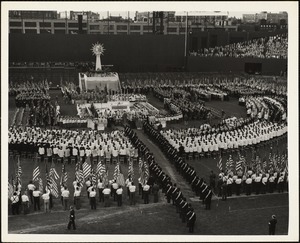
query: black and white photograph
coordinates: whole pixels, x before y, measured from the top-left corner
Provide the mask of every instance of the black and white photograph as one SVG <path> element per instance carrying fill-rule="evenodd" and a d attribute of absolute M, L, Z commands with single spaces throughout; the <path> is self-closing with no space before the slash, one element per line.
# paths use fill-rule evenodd
<path fill-rule="evenodd" d="M 180 241 L 188 242 L 217 241 L 299 241 L 299 219 L 298 82 L 298 1 L 272 2 L 110 2 L 1 2 L 1 188 L 2 242 L 59 242 Z"/>

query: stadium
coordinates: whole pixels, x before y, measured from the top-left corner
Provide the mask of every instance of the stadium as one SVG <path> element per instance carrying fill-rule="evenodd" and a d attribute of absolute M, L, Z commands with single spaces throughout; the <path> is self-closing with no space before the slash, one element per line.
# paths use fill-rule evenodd
<path fill-rule="evenodd" d="M 19 235 L 94 235 L 142 235 L 141 241 L 148 241 L 146 237 L 181 235 L 186 237 L 195 236 L 264 236 L 271 235 L 288 236 L 290 231 L 290 160 L 288 148 L 288 98 L 288 52 L 290 36 L 288 12 L 245 14 L 242 19 L 232 18 L 227 11 L 205 11 L 171 12 L 163 11 L 139 12 L 134 10 L 117 15 L 112 11 L 103 13 L 91 11 L 9 11 L 8 27 L 8 127 L 2 135 L 8 139 L 7 163 L 8 196 L 5 200 L 7 207 L 7 233 Z"/>

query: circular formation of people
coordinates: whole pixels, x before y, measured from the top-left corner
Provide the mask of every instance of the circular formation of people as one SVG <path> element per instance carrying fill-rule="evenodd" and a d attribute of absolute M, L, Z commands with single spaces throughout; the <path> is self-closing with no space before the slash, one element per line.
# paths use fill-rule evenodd
<path fill-rule="evenodd" d="M 31 210 L 40 211 L 42 199 L 45 213 L 55 208 L 53 198 L 60 198 L 63 210 L 70 210 L 68 229 L 75 228 L 75 210 L 80 210 L 87 197 L 91 210 L 95 210 L 101 205 L 108 208 L 114 200 L 119 208 L 124 204 L 124 198 L 128 204 L 135 205 L 139 195 L 145 204 L 165 201 L 174 205 L 183 223 L 187 223 L 190 233 L 194 232 L 196 214 L 190 201 L 155 160 L 153 153 L 139 138 L 133 129 L 142 127 L 144 132 L 165 154 L 171 164 L 190 186 L 195 195 L 203 201 L 206 210 L 210 210 L 212 197 L 225 199 L 235 194 L 239 196 L 244 192 L 246 195 L 272 193 L 277 189 L 279 193 L 287 190 L 288 178 L 287 154 L 270 154 L 268 163 L 257 155 L 254 164 L 246 159 L 243 152 L 250 148 L 253 152 L 261 145 L 266 145 L 286 137 L 287 131 L 287 95 L 286 80 L 280 78 L 239 75 L 174 73 L 156 74 L 121 74 L 122 90 L 118 92 L 103 90 L 82 91 L 76 84 L 68 82 L 60 86 L 64 104 L 76 106 L 78 114 L 71 117 L 61 114 L 58 97 L 50 99 L 49 83 L 45 82 L 37 84 L 32 81 L 10 86 L 9 94 L 14 97 L 17 109 L 11 122 L 8 135 L 10 158 L 17 159 L 16 176 L 9 183 L 9 197 L 12 215 L 18 215 L 21 211 L 27 215 Z M 286 58 L 286 52 L 276 52 L 275 48 L 287 46 L 286 36 L 277 36 L 241 44 L 235 44 L 211 50 L 204 50 L 196 55 L 211 56 L 256 56 L 266 58 Z M 225 117 L 224 111 L 215 110 L 205 104 L 213 100 L 226 101 L 235 96 L 240 105 L 245 107 L 247 118 Z M 211 171 L 208 182 L 189 164 L 189 160 L 197 160 L 211 156 L 221 160 L 218 164 L 219 173 Z M 22 171 L 20 161 L 21 156 L 33 156 L 35 161 L 32 165 L 33 177 L 28 184 L 22 182 Z M 105 131 L 86 129 L 87 119 L 93 120 L 104 119 L 110 128 L 114 124 L 123 125 L 124 129 L 120 130 Z M 94 103 L 129 102 L 133 104 L 130 110 L 95 109 Z M 177 123 L 181 121 L 200 120 L 205 121 L 201 126 L 180 129 L 168 127 L 168 123 Z M 146 101 L 149 94 L 164 102 L 164 111 L 159 111 Z M 44 161 L 50 169 L 43 187 L 39 167 Z M 66 168 L 75 165 L 73 185 L 68 188 Z M 115 167 L 113 178 L 109 178 L 107 167 Z M 139 169 L 138 184 L 134 179 L 134 172 L 137 165 Z M 128 177 L 119 171 L 122 166 L 128 167 Z M 27 118 L 26 126 L 21 126 L 16 120 Z M 59 176 L 56 169 L 59 164 L 63 171 L 58 185 Z M 162 127 L 161 120 L 167 120 L 167 127 Z M 219 120 L 215 125 L 211 121 L 211 117 Z M 225 167 L 223 161 L 226 157 L 230 154 Z M 270 224 L 276 224 L 274 219 Z M 235 162 L 233 155 L 238 158 Z"/>

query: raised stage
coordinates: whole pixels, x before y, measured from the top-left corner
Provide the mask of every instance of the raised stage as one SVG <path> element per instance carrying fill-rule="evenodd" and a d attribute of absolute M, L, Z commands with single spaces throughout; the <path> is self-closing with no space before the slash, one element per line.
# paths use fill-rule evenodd
<path fill-rule="evenodd" d="M 79 73 L 79 86 L 81 90 L 81 91 L 98 89 L 101 90 L 114 91 L 120 91 L 121 89 L 118 73 L 114 72 L 106 72 L 100 73 L 94 72 L 90 72 L 88 73 Z"/>

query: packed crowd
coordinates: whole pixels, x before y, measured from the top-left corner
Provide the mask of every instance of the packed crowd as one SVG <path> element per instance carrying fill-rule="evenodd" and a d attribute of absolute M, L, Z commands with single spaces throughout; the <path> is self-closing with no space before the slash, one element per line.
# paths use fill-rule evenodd
<path fill-rule="evenodd" d="M 212 57 L 227 57 L 242 58 L 246 57 L 259 58 L 266 58 L 287 59 L 288 39 L 287 34 L 279 35 L 261 38 L 243 42 L 235 43 L 223 46 L 203 49 L 197 53 L 197 51 L 191 54 L 197 56 Z"/>
<path fill-rule="evenodd" d="M 62 96 L 63 96 L 66 103 L 70 103 L 78 101 L 84 101 L 88 103 L 94 102 L 95 103 L 103 103 L 107 102 L 107 93 L 103 90 L 98 89 L 85 91 L 80 91 L 80 88 L 73 83 L 71 82 L 61 87 Z"/>
<path fill-rule="evenodd" d="M 176 150 L 179 150 L 179 146 L 183 146 L 185 153 L 191 153 L 192 155 L 195 153 L 204 153 L 224 151 L 228 149 L 237 149 L 265 142 L 275 137 L 279 137 L 287 132 L 287 124 L 284 122 L 279 124 L 266 121 L 254 121 L 249 119 L 242 123 L 236 123 L 236 125 L 231 127 L 226 126 L 220 127 L 213 127 L 205 126 L 205 128 L 193 129 L 194 133 L 196 129 L 198 135 L 194 136 L 190 136 L 190 129 L 184 129 L 179 130 L 171 129 L 161 131 L 161 133 Z"/>
<path fill-rule="evenodd" d="M 239 153 L 239 158 L 241 162 L 240 167 L 233 168 L 233 164 L 227 163 L 231 161 L 233 163 L 231 155 L 226 164 L 226 170 L 224 172 L 221 164 L 219 168 L 220 172 L 218 176 L 212 171 L 209 177 L 209 182 L 207 186 L 220 197 L 224 200 L 233 195 L 234 192 L 238 197 L 242 192 L 250 196 L 252 192 L 258 194 L 273 193 L 276 189 L 279 192 L 283 192 L 284 190 L 288 190 L 288 179 L 287 162 L 279 162 L 280 158 L 272 158 L 273 162 L 267 167 L 265 160 L 263 166 L 261 163 L 251 164 L 246 162 L 245 157 L 242 163 L 242 157 Z M 175 166 L 177 171 L 187 180 L 197 195 L 200 195 L 200 200 L 201 198 L 206 205 L 206 197 L 201 193 L 203 188 L 199 188 L 199 185 L 205 185 L 205 181 L 197 176 L 193 167 L 186 162 L 186 154 L 191 153 L 184 145 L 170 142 L 170 140 L 150 124 L 145 122 L 144 127 L 145 133 L 155 142 L 156 142 L 169 159 L 170 162 Z M 205 133 L 212 128 L 205 124 L 199 130 L 194 128 L 182 131 L 182 137 Z M 285 161 L 286 157 L 282 156 Z"/>
<path fill-rule="evenodd" d="M 40 101 L 49 101 L 50 99 L 50 97 L 48 93 L 43 90 L 29 90 L 25 91 L 22 91 L 17 94 L 15 98 L 15 101 L 16 107 L 26 107 L 26 105 L 32 106 L 36 106 Z"/>
<path fill-rule="evenodd" d="M 28 125 L 31 126 L 53 126 L 57 125 L 58 119 L 57 121 L 58 117 L 56 110 L 56 106 L 52 104 L 53 103 L 49 100 L 38 100 L 36 105 L 30 105 L 29 108 L 29 112 Z"/>
<path fill-rule="evenodd" d="M 39 82 L 27 81 L 22 83 L 12 82 L 9 83 L 9 95 L 14 96 L 16 96 L 21 93 L 26 92 L 31 92 L 31 93 L 43 91 L 45 94 L 49 89 L 49 85 L 46 79 L 45 81 Z"/>
<path fill-rule="evenodd" d="M 205 90 L 205 91 L 217 96 L 223 95 L 225 100 L 228 95 L 264 94 L 273 94 L 286 96 L 287 90 L 287 80 L 284 78 L 260 76 L 260 77 L 255 76 L 227 74 L 189 73 L 155 73 L 151 74 L 137 74 L 134 77 L 129 74 L 124 74 L 120 75 L 123 81 L 122 84 L 122 89 L 126 89 L 128 93 L 142 93 L 146 94 L 152 91 L 155 96 L 160 99 L 172 97 L 172 91 L 175 89 L 185 90 L 191 93 L 190 100 L 195 100 L 193 92 L 190 92 L 192 88 L 200 88 Z"/>
<path fill-rule="evenodd" d="M 253 96 L 250 96 L 246 97 L 241 97 L 240 99 L 245 102 L 247 111 L 247 115 L 253 117 L 251 118 L 263 119 L 278 122 L 286 121 L 287 117 L 287 110 L 286 101 L 287 100 L 278 98 L 279 99 L 263 96 L 259 96 L 257 97 Z"/>
<path fill-rule="evenodd" d="M 122 101 L 139 102 L 146 102 L 147 100 L 146 96 L 141 94 L 135 94 L 129 93 L 131 94 L 120 94 L 108 95 L 107 98 L 108 101 Z"/>
<path fill-rule="evenodd" d="M 209 112 L 209 109 L 206 108 L 202 102 L 190 102 L 190 101 L 186 99 L 181 98 L 179 99 L 171 99 L 171 103 L 177 106 L 181 111 L 185 120 L 194 120 L 207 119 L 207 116 Z"/>
<path fill-rule="evenodd" d="M 11 127 L 9 130 L 9 151 L 28 152 L 33 154 L 37 153 L 42 160 L 47 157 L 50 162 L 52 158 L 56 159 L 60 158 L 61 159 L 67 158 L 68 162 L 70 162 L 72 156 L 76 161 L 80 157 L 84 162 L 87 156 L 97 160 L 101 158 L 113 159 L 113 157 L 134 155 L 136 157 L 136 151 L 132 144 L 125 135 L 123 131 L 117 130 L 110 132 L 89 131 L 85 130 L 81 131 L 77 130 L 57 129 L 42 129 L 38 127 L 30 127 L 22 128 Z"/>

